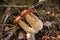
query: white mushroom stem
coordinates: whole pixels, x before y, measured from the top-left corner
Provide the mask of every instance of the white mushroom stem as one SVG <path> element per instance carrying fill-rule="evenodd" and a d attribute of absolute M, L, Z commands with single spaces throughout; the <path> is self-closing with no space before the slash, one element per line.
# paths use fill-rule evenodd
<path fill-rule="evenodd" d="M 31 40 L 30 39 L 31 34 L 30 33 L 27 33 L 26 37 L 27 35 L 27 40 Z"/>
<path fill-rule="evenodd" d="M 25 36 L 27 36 L 27 40 L 35 40 L 35 35 L 30 33 L 26 33 L 28 34 Z"/>

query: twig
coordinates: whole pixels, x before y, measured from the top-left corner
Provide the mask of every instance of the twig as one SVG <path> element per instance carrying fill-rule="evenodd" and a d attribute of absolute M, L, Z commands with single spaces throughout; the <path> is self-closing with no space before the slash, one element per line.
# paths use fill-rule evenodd
<path fill-rule="evenodd" d="M 0 24 L 0 26 L 13 26 L 15 25 L 9 24 Z"/>
<path fill-rule="evenodd" d="M 13 35 L 16 31 L 16 27 L 13 27 L 11 31 L 10 31 L 8 35 L 5 39 L 5 40 L 9 40 Z"/>
<path fill-rule="evenodd" d="M 0 7 L 18 7 L 20 8 L 27 7 L 27 8 L 30 7 L 26 5 L 22 6 L 12 5 L 0 5 Z"/>

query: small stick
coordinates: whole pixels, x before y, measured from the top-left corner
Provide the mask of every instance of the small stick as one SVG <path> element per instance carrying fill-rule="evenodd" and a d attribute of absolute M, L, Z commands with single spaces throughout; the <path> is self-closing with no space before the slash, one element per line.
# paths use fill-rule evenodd
<path fill-rule="evenodd" d="M 22 7 L 28 8 L 30 6 L 23 5 L 25 6 L 21 6 L 13 5 L 0 5 L 0 7 L 13 7 L 24 8 Z"/>
<path fill-rule="evenodd" d="M 13 27 L 13 28 L 9 33 L 7 37 L 6 36 L 5 40 L 9 40 L 15 32 L 16 31 L 16 27 Z"/>

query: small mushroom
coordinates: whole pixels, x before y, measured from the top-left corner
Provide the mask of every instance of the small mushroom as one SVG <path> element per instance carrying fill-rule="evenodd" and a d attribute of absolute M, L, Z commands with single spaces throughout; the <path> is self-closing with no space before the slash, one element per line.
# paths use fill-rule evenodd
<path fill-rule="evenodd" d="M 29 10 L 24 10 L 26 11 L 23 11 L 21 15 L 17 17 L 16 16 L 15 22 L 17 22 L 21 28 L 25 31 L 26 31 L 28 36 L 27 36 L 27 40 L 36 40 L 34 39 L 30 39 L 30 36 L 34 38 L 34 36 L 37 32 L 43 28 L 43 23 L 38 17 L 33 14 L 31 10 L 27 11 Z M 24 18 L 25 16 L 26 21 L 31 25 L 31 27 L 25 23 L 25 22 L 21 20 L 23 16 Z M 30 13 L 30 14 L 29 15 L 29 13 Z M 28 35 L 28 34 L 29 34 L 30 35 Z"/>
<path fill-rule="evenodd" d="M 22 29 L 24 29 L 27 33 L 27 40 L 35 40 L 35 36 L 34 36 L 37 32 L 43 28 L 43 24 L 41 20 L 33 14 L 31 12 L 30 15 L 28 13 L 25 17 L 25 18 L 27 21 L 31 26 L 31 27 L 26 24 L 26 23 L 21 20 L 19 20 L 18 24 L 20 25 Z"/>

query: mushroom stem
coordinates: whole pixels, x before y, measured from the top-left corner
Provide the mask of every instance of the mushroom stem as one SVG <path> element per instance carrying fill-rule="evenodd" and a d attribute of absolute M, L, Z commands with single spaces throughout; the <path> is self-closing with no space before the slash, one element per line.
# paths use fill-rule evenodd
<path fill-rule="evenodd" d="M 30 33 L 27 33 L 27 40 L 35 40 L 35 35 Z"/>

